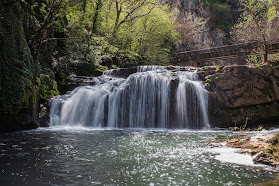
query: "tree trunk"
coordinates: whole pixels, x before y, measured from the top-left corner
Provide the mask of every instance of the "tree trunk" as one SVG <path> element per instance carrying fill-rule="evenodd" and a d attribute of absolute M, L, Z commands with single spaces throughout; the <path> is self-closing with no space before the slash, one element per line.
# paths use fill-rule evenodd
<path fill-rule="evenodd" d="M 268 60 L 268 49 L 267 44 L 264 44 L 264 62 L 266 63 Z"/>
<path fill-rule="evenodd" d="M 92 34 L 97 33 L 97 23 L 100 9 L 102 8 L 102 0 L 98 0 L 96 4 L 96 6 L 95 13 L 93 17 L 92 28 Z"/>
<path fill-rule="evenodd" d="M 121 6 L 119 10 L 119 8 L 118 1 L 116 0 L 116 9 L 117 15 L 116 16 L 115 25 L 113 30 L 113 34 L 117 34 L 116 33 L 119 27 L 119 20 L 121 12 Z"/>
<path fill-rule="evenodd" d="M 46 34 L 49 27 L 53 19 L 56 12 L 57 11 L 61 8 L 61 4 L 57 4 L 59 5 L 50 12 L 48 21 L 45 23 L 43 27 L 44 29 L 40 37 L 40 40 L 38 45 L 37 46 L 37 50 L 35 50 L 34 54 L 35 58 L 38 58 L 39 53 L 43 39 L 45 35 Z"/>

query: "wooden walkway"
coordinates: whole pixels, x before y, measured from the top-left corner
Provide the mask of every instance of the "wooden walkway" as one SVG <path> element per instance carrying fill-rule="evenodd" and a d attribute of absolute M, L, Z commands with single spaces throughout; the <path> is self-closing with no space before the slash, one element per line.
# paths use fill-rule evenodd
<path fill-rule="evenodd" d="M 245 64 L 246 62 L 247 54 L 248 54 L 254 49 L 258 48 L 260 46 L 257 42 L 253 42 L 251 43 L 237 44 L 211 48 L 207 49 L 197 50 L 188 51 L 175 54 L 175 58 L 174 56 L 171 61 L 173 65 L 193 66 L 198 67 L 207 65 L 210 61 L 212 63 L 218 64 L 219 61 L 224 60 L 230 60 L 231 65 L 234 64 Z M 268 53 L 271 54 L 278 53 L 279 51 L 279 43 L 275 43 L 268 46 Z"/>

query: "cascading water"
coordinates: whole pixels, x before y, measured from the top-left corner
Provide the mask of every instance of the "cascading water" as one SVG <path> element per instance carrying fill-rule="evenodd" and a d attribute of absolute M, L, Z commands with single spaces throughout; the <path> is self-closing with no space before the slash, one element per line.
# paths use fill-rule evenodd
<path fill-rule="evenodd" d="M 171 72 L 160 66 L 144 66 L 136 68 L 134 73 L 130 74 L 126 79 L 122 78 L 120 70 L 112 70 L 104 72 L 104 74 L 98 78 L 99 82 L 93 86 L 82 86 L 77 88 L 68 94 L 54 98 L 52 101 L 50 113 L 50 126 L 67 125 L 78 125 L 94 127 L 120 127 L 143 128 L 180 128 L 199 129 L 209 127 L 207 116 L 207 91 L 203 88 L 202 83 L 198 81 L 198 77 L 195 72 L 185 71 Z"/>

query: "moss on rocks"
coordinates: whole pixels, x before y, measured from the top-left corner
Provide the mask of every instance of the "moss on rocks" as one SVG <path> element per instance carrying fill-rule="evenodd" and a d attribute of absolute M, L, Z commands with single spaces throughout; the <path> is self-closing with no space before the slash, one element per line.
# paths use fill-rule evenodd
<path fill-rule="evenodd" d="M 20 13 L 20 6 L 15 3 L 11 7 L 7 7 L 1 12 L 0 19 L 0 52 L 1 70 L 0 74 L 1 90 L 0 105 L 1 103 L 0 113 L 11 114 L 15 113 L 16 108 L 20 109 L 24 107 L 24 105 L 29 105 L 26 101 L 30 100 L 26 98 L 31 85 L 33 84 L 34 78 L 34 63 L 31 54 L 24 36 L 21 20 L 18 16 Z"/>
<path fill-rule="evenodd" d="M 33 128 L 37 126 L 36 117 L 38 105 L 38 92 L 40 84 L 36 78 L 37 69 L 32 57 L 30 49 L 24 35 L 22 20 L 20 15 L 22 14 L 22 8 L 19 2 L 15 2 L 8 5 L 4 5 L 0 2 L 3 7 L 0 11 L 0 60 L 1 64 L 0 73 L 0 93 L 1 91 L 0 102 L 1 105 L 0 110 L 0 130 L 11 130 Z"/>

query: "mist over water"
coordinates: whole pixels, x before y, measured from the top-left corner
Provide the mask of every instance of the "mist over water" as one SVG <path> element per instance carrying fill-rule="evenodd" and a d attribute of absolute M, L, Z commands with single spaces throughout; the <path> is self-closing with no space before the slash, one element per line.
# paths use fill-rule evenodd
<path fill-rule="evenodd" d="M 93 86 L 85 86 L 79 87 L 68 94 L 57 97 L 52 100 L 51 110 L 50 114 L 51 120 L 51 126 L 61 126 L 70 125 L 74 126 L 105 127 L 120 127 L 143 128 L 179 128 L 200 129 L 209 127 L 207 112 L 207 93 L 195 72 L 187 71 L 182 71 L 172 72 L 160 66 L 143 66 L 137 68 L 137 72 L 130 75 L 126 78 L 122 78 L 121 70 L 113 70 L 107 71 L 99 78 L 99 82 Z"/>

